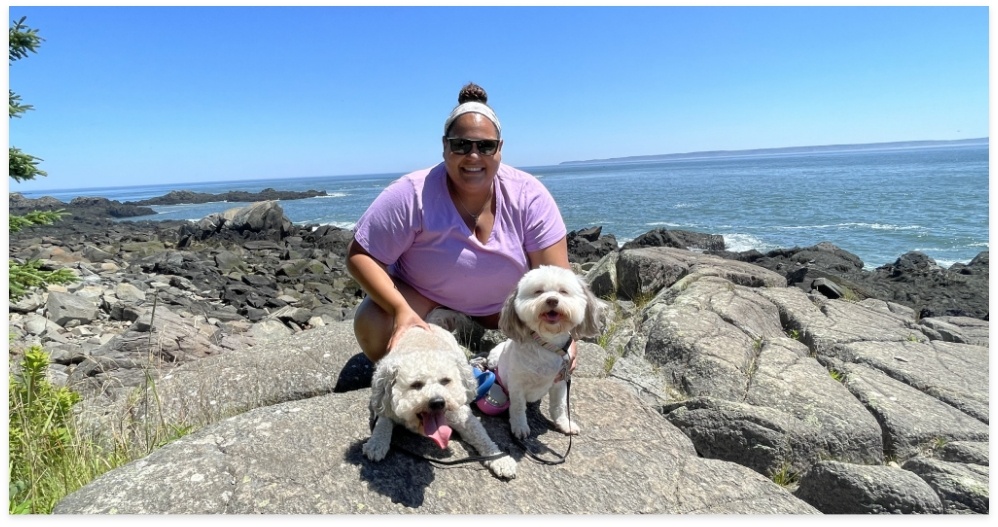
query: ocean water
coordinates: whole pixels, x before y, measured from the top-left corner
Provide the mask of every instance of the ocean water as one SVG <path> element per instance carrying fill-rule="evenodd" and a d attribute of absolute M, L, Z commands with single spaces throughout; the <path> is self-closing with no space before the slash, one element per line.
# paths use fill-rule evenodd
<path fill-rule="evenodd" d="M 758 154 L 647 162 L 519 167 L 537 176 L 555 197 L 569 230 L 602 225 L 604 234 L 613 234 L 620 244 L 659 227 L 723 235 L 728 250 L 768 250 L 830 242 L 860 257 L 868 270 L 892 262 L 907 251 L 922 251 L 946 267 L 957 262 L 967 262 L 989 247 L 989 159 L 988 144 L 799 154 Z M 268 188 L 293 191 L 325 190 L 330 196 L 280 202 L 288 218 L 298 224 L 331 224 L 349 229 L 383 188 L 402 173 L 389 174 L 149 185 L 129 187 L 23 192 L 28 198 L 51 196 L 66 202 L 78 196 L 97 196 L 124 202 L 161 196 L 172 190 L 217 193 L 235 190 L 255 192 Z M 196 219 L 246 203 L 215 203 L 152 207 L 158 214 L 129 220 Z"/>

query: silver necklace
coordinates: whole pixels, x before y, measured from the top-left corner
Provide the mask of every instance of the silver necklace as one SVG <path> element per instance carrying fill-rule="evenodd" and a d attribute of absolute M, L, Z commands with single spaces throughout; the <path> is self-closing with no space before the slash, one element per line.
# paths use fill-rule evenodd
<path fill-rule="evenodd" d="M 493 193 L 494 183 L 493 186 L 490 186 L 490 193 L 488 199 L 481 209 L 478 214 L 471 213 L 469 209 L 465 205 L 459 194 L 454 190 L 455 197 L 462 208 L 472 219 L 474 224 L 477 225 L 479 216 L 488 208 L 491 204 Z"/>

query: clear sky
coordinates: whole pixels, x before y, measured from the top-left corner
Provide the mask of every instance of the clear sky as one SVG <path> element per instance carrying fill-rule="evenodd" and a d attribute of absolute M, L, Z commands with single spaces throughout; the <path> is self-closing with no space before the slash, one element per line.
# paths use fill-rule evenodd
<path fill-rule="evenodd" d="M 9 144 L 45 160 L 39 166 L 50 175 L 27 183 L 7 182 L 12 191 L 271 178 L 409 172 L 440 161 L 442 127 L 462 85 L 472 80 L 485 88 L 503 126 L 503 162 L 522 167 L 557 164 L 563 161 L 686 152 L 893 141 L 966 139 L 989 136 L 989 16 L 986 4 L 957 7 L 466 7 L 8 7 L 9 22 L 23 17 L 45 39 L 37 53 L 9 65 L 9 87 L 35 109 L 9 122 Z"/>

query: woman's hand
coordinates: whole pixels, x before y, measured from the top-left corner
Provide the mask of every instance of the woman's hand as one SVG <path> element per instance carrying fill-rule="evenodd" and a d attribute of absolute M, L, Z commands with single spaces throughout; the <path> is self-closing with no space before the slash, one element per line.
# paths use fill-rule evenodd
<path fill-rule="evenodd" d="M 567 352 L 569 357 L 568 375 L 570 376 L 575 370 L 577 366 L 577 341 L 573 339 L 571 343 Z M 566 377 L 560 372 L 556 378 L 555 377 L 555 382 L 558 382 L 564 379 Z"/>
<path fill-rule="evenodd" d="M 387 352 L 391 352 L 405 331 L 413 327 L 420 327 L 430 332 L 430 326 L 412 309 L 407 307 L 397 311 L 394 318 L 394 323 L 391 336 L 390 336 L 387 348 Z"/>

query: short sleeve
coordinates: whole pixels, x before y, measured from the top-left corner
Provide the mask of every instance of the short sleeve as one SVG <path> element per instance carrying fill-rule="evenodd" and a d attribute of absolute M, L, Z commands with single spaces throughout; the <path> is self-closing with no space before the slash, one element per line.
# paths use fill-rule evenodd
<path fill-rule="evenodd" d="M 354 238 L 363 248 L 382 264 L 391 265 L 410 247 L 419 228 L 419 223 L 414 188 L 412 182 L 405 177 L 394 181 L 379 194 L 358 221 L 354 229 Z"/>
<path fill-rule="evenodd" d="M 528 252 L 533 252 L 545 249 L 558 242 L 567 235 L 567 230 L 559 209 L 553 197 L 544 185 L 538 180 L 531 176 L 524 188 L 523 202 L 524 222 L 525 229 L 524 236 L 524 249 Z"/>

